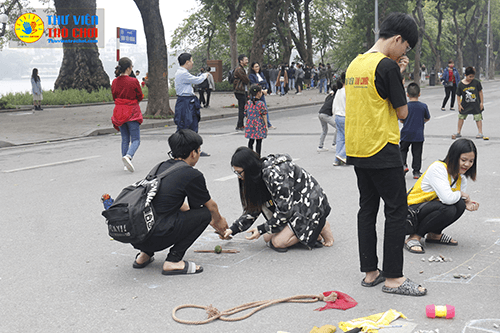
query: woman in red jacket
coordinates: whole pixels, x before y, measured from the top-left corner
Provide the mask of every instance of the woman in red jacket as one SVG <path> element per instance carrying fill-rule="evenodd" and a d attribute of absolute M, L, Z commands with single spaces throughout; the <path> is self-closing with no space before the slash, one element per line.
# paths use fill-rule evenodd
<path fill-rule="evenodd" d="M 122 160 L 127 171 L 134 172 L 134 168 L 131 161 L 140 144 L 140 131 L 139 127 L 143 120 L 142 113 L 139 106 L 139 102 L 143 99 L 143 95 L 142 90 L 137 79 L 129 76 L 133 69 L 132 62 L 129 58 L 124 57 L 119 60 L 118 65 L 115 69 L 115 77 L 111 88 L 115 106 L 111 120 L 115 128 L 120 131 L 122 139 Z"/>

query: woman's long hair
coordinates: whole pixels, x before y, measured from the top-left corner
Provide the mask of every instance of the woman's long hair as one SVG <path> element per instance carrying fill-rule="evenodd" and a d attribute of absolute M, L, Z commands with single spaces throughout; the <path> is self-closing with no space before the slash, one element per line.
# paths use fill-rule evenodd
<path fill-rule="evenodd" d="M 129 67 L 132 67 L 132 62 L 129 58 L 125 57 L 122 58 L 121 57 L 118 63 L 118 66 L 115 67 L 115 77 L 117 77 L 124 73 Z"/>
<path fill-rule="evenodd" d="M 261 72 L 261 68 L 259 63 L 257 62 L 252 62 L 249 70 L 249 74 L 256 74 Z M 255 72 L 255 70 L 253 68 L 255 64 L 259 64 L 259 72 Z"/>
<path fill-rule="evenodd" d="M 262 160 L 257 153 L 247 147 L 239 147 L 232 156 L 231 163 L 231 167 L 241 167 L 244 171 L 244 180 L 238 177 L 240 193 L 240 198 L 244 209 L 249 212 L 260 212 L 264 203 L 271 198 L 271 196 L 262 178 Z"/>
<path fill-rule="evenodd" d="M 473 165 L 469 168 L 465 174 L 466 177 L 470 178 L 474 181 L 476 180 L 477 162 L 477 149 L 473 141 L 468 139 L 462 138 L 463 139 L 456 140 L 450 147 L 446 156 L 442 161 L 447 164 L 447 170 L 449 174 L 455 178 L 459 177 L 460 163 L 460 156 L 465 153 L 474 152 L 474 161 Z"/>
<path fill-rule="evenodd" d="M 36 82 L 40 81 L 40 77 L 38 75 L 38 70 L 37 68 L 33 68 L 32 73 L 32 80 L 33 78 L 35 82 Z"/>

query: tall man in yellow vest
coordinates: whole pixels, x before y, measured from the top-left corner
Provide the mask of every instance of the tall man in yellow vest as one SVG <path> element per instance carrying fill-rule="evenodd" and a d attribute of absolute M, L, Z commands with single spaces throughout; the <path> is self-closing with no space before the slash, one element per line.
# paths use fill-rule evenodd
<path fill-rule="evenodd" d="M 370 50 L 356 57 L 347 68 L 345 85 L 346 95 L 346 107 L 345 134 L 347 163 L 353 165 L 356 172 L 359 192 L 358 233 L 360 268 L 366 275 L 361 284 L 366 287 L 372 287 L 385 281 L 382 291 L 390 293 L 417 296 L 425 295 L 427 290 L 403 276 L 403 251 L 405 236 L 403 225 L 407 214 L 406 189 L 402 160 L 399 150 L 399 133 L 398 118 L 405 119 L 408 112 L 402 74 L 406 68 L 409 61 L 405 54 L 418 42 L 418 28 L 413 19 L 407 14 L 391 13 L 381 25 L 379 38 Z M 380 271 L 378 267 L 376 221 L 381 197 L 384 202 L 385 223 L 384 232 L 383 265 Z"/>

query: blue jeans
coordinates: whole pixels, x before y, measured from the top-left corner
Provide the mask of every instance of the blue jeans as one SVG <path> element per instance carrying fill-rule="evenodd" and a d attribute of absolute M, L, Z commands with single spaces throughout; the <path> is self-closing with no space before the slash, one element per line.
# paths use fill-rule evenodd
<path fill-rule="evenodd" d="M 122 157 L 127 155 L 132 158 L 137 150 L 140 144 L 140 124 L 136 121 L 132 121 L 124 124 L 120 127 L 120 131 L 122 139 L 122 143 L 121 147 L 122 151 Z"/>
<path fill-rule="evenodd" d="M 325 94 L 327 91 L 327 82 L 326 78 L 324 79 L 320 79 L 319 86 L 319 92 L 322 93 L 324 89 Z"/>
<path fill-rule="evenodd" d="M 289 89 L 291 90 L 295 88 L 295 78 L 290 78 L 289 81 Z"/>
<path fill-rule="evenodd" d="M 335 121 L 337 130 L 336 155 L 344 159 L 345 160 L 346 159 L 345 140 L 345 118 L 346 117 L 342 116 L 335 115 Z"/>
<path fill-rule="evenodd" d="M 269 113 L 268 111 L 266 115 L 267 120 L 267 124 L 269 128 L 270 127 L 272 126 L 269 119 Z M 263 94 L 261 98 L 259 99 L 262 101 L 263 101 L 266 106 L 266 110 L 267 108 L 267 104 L 265 98 L 265 97 Z"/>
<path fill-rule="evenodd" d="M 270 81 L 271 90 L 273 94 L 276 94 L 276 81 Z"/>
<path fill-rule="evenodd" d="M 285 82 L 283 81 L 284 82 L 280 82 L 281 88 L 281 95 L 285 95 L 285 91 L 284 86 Z"/>

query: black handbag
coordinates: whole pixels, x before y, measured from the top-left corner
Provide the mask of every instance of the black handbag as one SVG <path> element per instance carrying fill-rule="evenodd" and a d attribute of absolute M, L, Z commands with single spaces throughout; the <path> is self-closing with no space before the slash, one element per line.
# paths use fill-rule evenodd
<path fill-rule="evenodd" d="M 405 229 L 405 235 L 409 235 L 416 234 L 418 227 L 419 222 L 418 219 L 418 215 L 422 207 L 426 205 L 429 202 L 425 202 L 417 206 L 413 205 L 415 207 L 409 206 L 408 207 L 408 211 L 404 227 Z"/>

